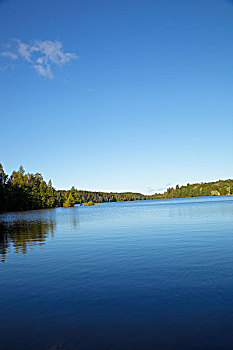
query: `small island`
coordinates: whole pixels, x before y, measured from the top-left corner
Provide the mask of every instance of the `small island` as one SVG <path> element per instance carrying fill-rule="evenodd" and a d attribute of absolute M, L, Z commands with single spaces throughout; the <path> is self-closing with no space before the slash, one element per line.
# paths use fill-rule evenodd
<path fill-rule="evenodd" d="M 81 206 L 92 206 L 96 204 L 92 201 L 90 201 L 88 202 L 82 203 Z"/>

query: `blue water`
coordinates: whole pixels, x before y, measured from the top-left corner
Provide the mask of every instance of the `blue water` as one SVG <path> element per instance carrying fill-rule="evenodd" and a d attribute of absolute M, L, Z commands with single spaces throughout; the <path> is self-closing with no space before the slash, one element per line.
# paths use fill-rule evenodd
<path fill-rule="evenodd" d="M 99 204 L 91 207 L 62 208 L 4 214 L 0 215 L 0 254 L 3 263 L 0 264 L 0 349 L 40 350 L 75 349 L 82 350 L 109 349 L 113 350 L 144 349 L 199 349 L 233 349 L 233 196 L 228 196 L 198 198 L 110 203 Z"/>

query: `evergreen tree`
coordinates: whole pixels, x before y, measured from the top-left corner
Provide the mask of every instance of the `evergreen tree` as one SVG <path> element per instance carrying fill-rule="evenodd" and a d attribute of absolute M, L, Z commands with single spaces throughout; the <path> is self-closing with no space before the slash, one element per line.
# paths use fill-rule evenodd
<path fill-rule="evenodd" d="M 66 207 L 73 207 L 75 203 L 75 201 L 74 197 L 73 197 L 71 192 L 70 192 L 68 197 L 66 201 L 64 202 L 63 206 Z"/>

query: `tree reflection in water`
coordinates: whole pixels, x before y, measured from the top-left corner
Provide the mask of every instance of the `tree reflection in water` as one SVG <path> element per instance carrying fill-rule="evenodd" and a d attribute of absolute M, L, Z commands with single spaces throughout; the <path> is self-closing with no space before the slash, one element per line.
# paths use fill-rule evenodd
<path fill-rule="evenodd" d="M 46 243 L 46 239 L 54 234 L 54 221 L 50 219 L 48 220 L 40 219 L 31 221 L 22 219 L 20 220 L 7 222 L 7 221 L 0 222 L 0 249 L 1 261 L 4 262 L 7 254 L 13 249 L 17 253 L 21 253 L 25 254 L 28 249 L 36 245 L 43 245 Z"/>

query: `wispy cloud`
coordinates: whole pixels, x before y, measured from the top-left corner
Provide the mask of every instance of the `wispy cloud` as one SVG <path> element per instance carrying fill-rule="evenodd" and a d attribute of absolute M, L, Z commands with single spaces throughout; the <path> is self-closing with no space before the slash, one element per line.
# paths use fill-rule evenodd
<path fill-rule="evenodd" d="M 157 191 L 160 192 L 165 191 L 167 189 L 165 188 L 158 188 Z"/>
<path fill-rule="evenodd" d="M 79 58 L 76 54 L 64 51 L 62 42 L 57 40 L 57 41 L 46 40 L 44 41 L 40 40 L 36 40 L 30 43 L 25 43 L 18 39 L 15 39 L 12 45 L 7 44 L 8 50 L 0 52 L 0 56 L 3 58 L 13 60 L 21 59 L 29 63 L 35 70 L 39 75 L 50 78 L 53 78 L 53 74 L 52 69 L 55 66 L 59 66 L 61 67 L 69 63 L 71 60 Z"/>
<path fill-rule="evenodd" d="M 90 93 L 93 92 L 95 92 L 95 89 L 91 88 L 88 88 L 83 91 Z"/>
<path fill-rule="evenodd" d="M 13 60 L 16 60 L 18 58 L 17 54 L 14 53 L 9 51 L 2 51 L 0 54 L 1 57 L 7 57 Z"/>
<path fill-rule="evenodd" d="M 172 185 L 172 183 L 168 183 L 164 186 L 167 187 L 168 187 Z"/>
<path fill-rule="evenodd" d="M 0 72 L 3 72 L 9 68 L 9 65 L 4 65 L 6 66 L 0 66 Z"/>
<path fill-rule="evenodd" d="M 148 193 L 154 193 L 155 191 L 155 189 L 151 187 L 148 186 L 146 189 Z"/>

